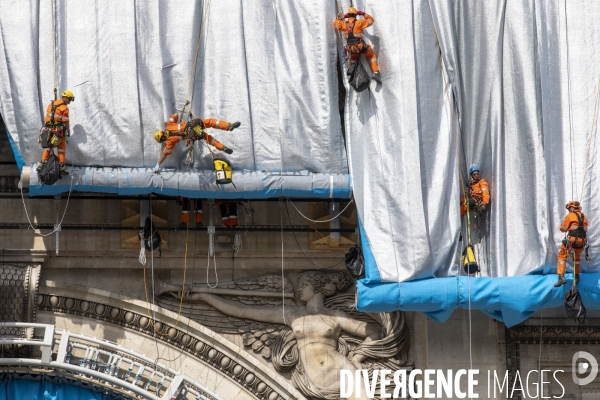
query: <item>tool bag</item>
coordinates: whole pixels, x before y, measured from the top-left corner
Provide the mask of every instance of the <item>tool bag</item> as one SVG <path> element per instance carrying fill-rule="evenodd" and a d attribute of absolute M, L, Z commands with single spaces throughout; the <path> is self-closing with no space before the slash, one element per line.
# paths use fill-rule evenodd
<path fill-rule="evenodd" d="M 140 240 L 144 242 L 145 248 L 150 251 L 157 249 L 159 250 L 159 254 L 161 255 L 161 251 L 160 247 L 162 242 L 160 235 L 157 230 L 153 225 L 151 221 L 150 217 L 146 217 L 144 229 L 140 231 L 139 236 Z"/>
<path fill-rule="evenodd" d="M 473 275 L 481 271 L 480 270 L 474 254 L 474 250 L 472 245 L 467 245 L 464 250 L 462 255 L 463 267 L 465 272 L 469 275 Z"/>
<path fill-rule="evenodd" d="M 43 149 L 48 148 L 50 147 L 49 140 L 52 136 L 51 129 L 47 127 L 42 127 L 40 133 L 39 140 L 38 140 L 41 145 Z"/>
<path fill-rule="evenodd" d="M 575 286 L 572 289 L 565 293 L 564 298 L 564 304 L 568 318 L 569 317 L 575 318 L 573 319 L 580 324 L 584 324 L 586 317 L 586 309 L 583 303 L 579 292 Z"/>
<path fill-rule="evenodd" d="M 361 279 L 365 277 L 365 268 L 363 255 L 361 249 L 355 245 L 349 249 L 345 255 L 345 263 L 346 267 L 351 275 L 355 279 Z"/>
<path fill-rule="evenodd" d="M 216 173 L 216 184 L 228 184 L 232 183 L 232 168 L 231 164 L 228 159 L 222 156 L 214 156 L 213 160 L 215 173 Z"/>
<path fill-rule="evenodd" d="M 59 179 L 62 177 L 60 170 L 60 165 L 59 161 L 57 157 L 54 153 L 51 153 L 42 170 L 38 172 L 38 180 L 44 185 L 51 185 L 55 183 Z"/>
<path fill-rule="evenodd" d="M 350 67 L 347 73 L 349 76 L 349 84 L 358 92 L 363 91 L 369 87 L 370 82 L 370 78 L 366 70 L 360 61 L 361 60 L 356 60 L 353 66 Z"/>

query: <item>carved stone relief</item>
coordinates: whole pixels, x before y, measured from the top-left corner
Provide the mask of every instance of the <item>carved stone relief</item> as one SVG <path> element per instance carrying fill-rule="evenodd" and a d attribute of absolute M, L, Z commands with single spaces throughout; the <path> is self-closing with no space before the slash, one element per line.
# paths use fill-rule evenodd
<path fill-rule="evenodd" d="M 63 296 L 48 294 L 39 294 L 38 299 L 38 310 L 44 311 L 82 316 L 122 326 L 124 328 L 142 333 L 180 349 L 190 355 L 195 357 L 211 367 L 229 377 L 240 386 L 244 388 L 258 399 L 271 400 L 283 400 L 291 397 L 290 395 L 271 386 L 266 378 L 262 376 L 259 371 L 252 371 L 234 360 L 214 347 L 208 342 L 188 332 L 185 327 L 181 329 L 159 321 L 155 322 L 153 327 L 148 315 L 142 314 L 96 302 Z M 197 391 L 202 392 L 200 387 L 191 387 Z"/>
<path fill-rule="evenodd" d="M 186 287 L 182 297 L 181 286 L 163 283 L 157 301 L 162 307 L 178 312 L 181 306 L 182 314 L 220 333 L 236 333 L 242 336 L 244 345 L 252 350 L 259 356 L 270 361 L 276 371 L 291 379 L 294 386 L 308 398 L 321 399 L 338 399 L 340 394 L 339 378 L 341 369 L 353 370 L 362 369 L 385 369 L 396 370 L 410 367 L 407 363 L 407 354 L 409 346 L 408 329 L 402 312 L 370 314 L 356 312 L 353 307 L 355 295 L 344 292 L 352 283 L 347 275 L 340 272 L 327 274 L 317 271 L 300 273 L 296 286 L 296 296 L 291 282 L 278 275 L 268 275 L 219 284 L 219 288 L 210 288 L 205 285 Z"/>
<path fill-rule="evenodd" d="M 38 287 L 40 266 L 0 265 L 0 321 L 5 322 L 35 322 L 36 312 L 36 298 Z M 2 345 L 0 348 L 0 355 L 7 357 L 23 357 L 28 355 L 30 351 L 30 346 L 14 346 Z M 31 337 L 32 331 L 22 328 L 10 328 L 0 327 L 0 337 L 6 336 L 19 337 Z"/>

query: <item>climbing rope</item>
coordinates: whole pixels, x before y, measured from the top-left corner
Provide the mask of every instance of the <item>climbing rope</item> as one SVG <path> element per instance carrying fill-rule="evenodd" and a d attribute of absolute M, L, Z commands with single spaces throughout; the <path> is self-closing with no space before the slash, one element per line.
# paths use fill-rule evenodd
<path fill-rule="evenodd" d="M 55 19 L 55 9 L 54 0 L 50 0 L 51 2 L 51 14 L 52 22 L 51 20 L 52 28 L 52 48 L 53 68 L 54 100 L 57 100 L 57 83 L 56 52 L 55 50 L 56 46 L 56 42 Z"/>
<path fill-rule="evenodd" d="M 588 166 L 590 151 L 591 147 L 592 137 L 595 136 L 595 126 L 597 114 L 598 106 L 598 102 L 600 95 L 600 79 L 599 77 L 596 99 L 595 103 L 594 114 L 592 122 L 592 126 L 590 132 L 588 142 L 588 146 L 584 171 L 584 174 L 582 184 L 581 193 L 579 198 L 579 202 L 582 203 L 583 198 L 583 194 Z"/>
<path fill-rule="evenodd" d="M 280 207 L 280 215 L 281 237 L 281 275 L 282 279 L 281 283 L 282 289 L 282 309 L 283 323 L 286 324 L 285 317 L 285 291 L 284 268 L 284 244 L 283 221 L 283 202 L 281 196 L 279 201 Z"/>
<path fill-rule="evenodd" d="M 22 184 L 20 190 L 23 205 L 25 212 L 29 225 L 36 235 L 44 237 L 48 236 L 52 234 L 61 230 L 61 226 L 67 211 L 70 198 L 72 191 L 74 179 L 74 175 L 71 175 L 71 183 L 68 196 L 66 205 L 61 219 L 54 230 L 47 234 L 43 234 L 35 232 L 36 228 L 32 225 L 26 205 L 24 200 L 23 189 Z"/>
<path fill-rule="evenodd" d="M 354 201 L 354 199 L 351 199 L 343 210 L 337 215 L 336 216 L 326 220 L 314 220 L 309 218 L 302 213 L 294 204 L 291 200 L 290 198 L 286 197 L 286 201 L 291 204 L 298 213 L 299 214 L 304 218 L 309 221 L 315 223 L 324 223 L 332 221 L 340 217 L 346 210 Z"/>
<path fill-rule="evenodd" d="M 444 89 L 450 109 L 451 119 L 451 127 L 456 145 L 456 155 L 458 167 L 461 188 L 463 193 L 463 197 L 465 200 L 465 205 L 467 208 L 467 240 L 470 246 L 471 245 L 469 206 L 466 191 L 466 187 L 464 183 L 462 174 L 459 151 L 459 144 L 455 127 L 455 123 L 454 114 L 448 91 L 448 84 L 446 80 L 444 64 L 439 43 L 437 32 L 434 25 L 433 27 L 436 40 L 436 43 L 444 85 Z M 469 353 L 470 369 L 473 370 L 472 341 L 472 318 L 471 295 L 471 287 L 470 285 L 471 275 L 467 273 L 468 293 L 468 310 L 469 332 Z M 459 274 L 462 274 L 461 269 L 459 266 Z"/>
<path fill-rule="evenodd" d="M 340 41 L 341 47 L 342 45 L 343 56 L 342 58 L 343 62 L 343 66 L 347 69 L 348 65 L 346 58 L 346 45 L 344 41 L 344 39 L 340 30 L 336 29 L 337 35 Z M 342 14 L 343 16 L 343 12 L 341 6 L 341 1 L 337 0 L 337 8 L 338 14 Z"/>
<path fill-rule="evenodd" d="M 567 84 L 568 88 L 569 108 L 569 124 L 570 146 L 571 170 L 571 174 L 572 182 L 571 180 L 572 191 L 571 198 L 575 198 L 574 193 L 575 187 L 577 187 L 576 176 L 574 172 L 574 154 L 575 150 L 573 146 L 574 136 L 573 132 L 572 111 L 571 81 L 570 76 L 570 60 L 569 53 L 568 30 L 568 22 L 567 7 L 567 3 L 565 0 L 564 4 L 565 20 L 565 38 L 567 58 Z"/>
<path fill-rule="evenodd" d="M 190 76 L 186 98 L 186 102 L 184 107 L 181 113 L 184 114 L 185 108 L 190 102 L 190 94 L 194 95 L 191 91 L 195 78 L 196 69 L 198 56 L 203 34 L 204 29 L 207 16 L 209 11 L 211 0 L 208 0 L 204 13 L 201 27 L 199 33 L 195 55 L 193 67 Z"/>
<path fill-rule="evenodd" d="M 207 258 L 207 264 L 206 281 L 207 285 L 212 289 L 217 288 L 219 282 L 217 270 L 216 257 L 214 253 L 213 254 L 213 260 L 215 276 L 216 278 L 216 282 L 214 286 L 212 286 L 209 282 L 210 259 L 210 253 L 209 251 Z"/>
<path fill-rule="evenodd" d="M 146 271 L 147 267 L 144 267 L 144 285 L 146 300 L 147 316 L 148 314 L 149 319 L 155 333 L 161 336 L 168 336 L 168 334 L 164 334 L 156 329 L 154 321 L 156 319 L 155 314 L 155 305 L 154 301 L 155 297 L 155 291 L 154 268 L 153 259 L 154 249 L 152 249 L 151 265 L 152 273 L 151 279 L 152 289 L 152 317 L 151 315 L 149 305 L 147 288 L 146 277 Z M 188 242 L 189 236 L 189 224 L 186 224 L 186 237 L 184 257 L 184 266 L 183 279 L 180 298 L 179 308 L 175 323 L 172 327 L 176 328 L 180 319 L 185 289 L 187 265 Z M 152 201 L 150 198 L 150 213 L 151 227 L 154 228 L 152 214 Z"/>

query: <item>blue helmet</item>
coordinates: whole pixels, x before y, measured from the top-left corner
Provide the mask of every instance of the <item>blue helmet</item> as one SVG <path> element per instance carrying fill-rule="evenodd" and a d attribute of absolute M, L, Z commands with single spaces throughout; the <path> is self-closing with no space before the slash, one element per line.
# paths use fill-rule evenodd
<path fill-rule="evenodd" d="M 470 176 L 473 172 L 478 171 L 479 171 L 479 167 L 475 164 L 472 164 L 469 169 L 469 174 Z"/>

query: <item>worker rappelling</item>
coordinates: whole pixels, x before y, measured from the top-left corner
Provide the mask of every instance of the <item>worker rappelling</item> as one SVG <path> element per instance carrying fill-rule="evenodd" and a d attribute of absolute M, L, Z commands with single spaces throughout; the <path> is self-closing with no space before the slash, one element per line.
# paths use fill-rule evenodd
<path fill-rule="evenodd" d="M 351 6 L 343 17 L 338 13 L 337 18 L 333 24 L 334 28 L 343 32 L 346 40 L 345 53 L 345 57 L 349 59 L 348 75 L 351 75 L 360 54 L 364 54 L 365 58 L 369 61 L 371 69 L 373 73 L 372 78 L 381 84 L 381 75 L 376 55 L 371 45 L 364 42 L 364 29 L 371 26 L 374 22 L 373 17 L 363 11 L 357 11 L 355 7 Z M 365 17 L 364 19 L 358 20 L 356 15 Z"/>
<path fill-rule="evenodd" d="M 586 248 L 586 260 L 591 260 L 587 250 L 587 233 L 588 219 L 581 211 L 581 207 L 579 201 L 570 201 L 565 205 L 569 212 L 559 227 L 560 231 L 566 233 L 565 238 L 562 242 L 561 248 L 558 255 L 557 271 L 558 279 L 554 286 L 559 287 L 567 283 L 565 276 L 566 264 L 567 258 L 572 254 L 574 266 L 574 286 L 579 282 L 581 252 Z"/>
<path fill-rule="evenodd" d="M 74 100 L 74 94 L 69 90 L 65 90 L 62 94 L 60 99 L 54 100 L 48 105 L 46 115 L 44 120 L 45 124 L 41 131 L 39 141 L 44 148 L 42 158 L 36 170 L 41 173 L 55 146 L 58 147 L 58 159 L 60 163 L 60 172 L 63 176 L 68 174 L 66 167 L 66 143 L 70 134 L 69 111 L 68 105 Z"/>
<path fill-rule="evenodd" d="M 166 142 L 165 150 L 159 159 L 154 169 L 155 174 L 160 172 L 160 166 L 167 156 L 171 154 L 176 144 L 185 139 L 187 145 L 196 140 L 205 140 L 207 143 L 228 154 L 232 154 L 233 150 L 227 147 L 215 139 L 205 131 L 208 128 L 216 128 L 222 130 L 232 131 L 242 124 L 238 122 L 231 123 L 224 121 L 210 118 L 206 119 L 195 118 L 187 122 L 179 122 L 177 114 L 173 114 L 166 123 L 166 129 L 155 132 L 154 137 L 158 143 Z"/>
<path fill-rule="evenodd" d="M 461 203 L 461 216 L 463 216 L 469 211 L 468 219 L 469 227 L 469 244 L 480 242 L 482 237 L 485 232 L 484 221 L 484 214 L 490 201 L 490 195 L 487 181 L 480 177 L 479 167 L 473 163 L 469 170 L 470 180 L 465 190 L 465 195 Z"/>

